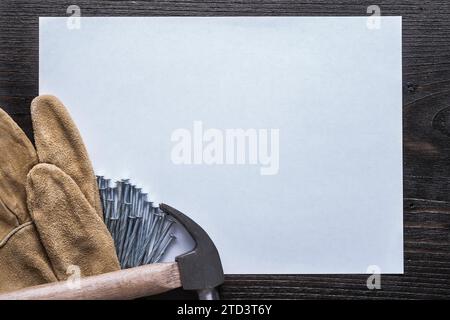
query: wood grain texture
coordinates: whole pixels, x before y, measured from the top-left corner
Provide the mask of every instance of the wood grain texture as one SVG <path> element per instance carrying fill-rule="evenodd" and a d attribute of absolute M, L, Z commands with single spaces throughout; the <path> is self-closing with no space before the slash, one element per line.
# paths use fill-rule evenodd
<path fill-rule="evenodd" d="M 157 263 L 129 269 L 112 272 L 104 274 L 82 278 L 76 287 L 73 283 L 64 281 L 52 283 L 24 289 L 10 293 L 0 294 L 0 300 L 123 300 L 134 299 L 156 294 L 160 294 L 181 286 L 180 275 L 177 263 Z"/>
<path fill-rule="evenodd" d="M 29 103 L 38 93 L 38 16 L 66 16 L 67 5 L 76 4 L 81 7 L 83 16 L 248 16 L 274 15 L 325 16 L 366 15 L 367 6 L 373 4 L 380 5 L 382 15 L 403 15 L 403 63 L 404 171 L 405 275 L 382 275 L 382 290 L 367 290 L 365 275 L 331 275 L 327 276 L 289 275 L 229 275 L 221 290 L 223 297 L 229 299 L 246 299 L 357 298 L 379 299 L 384 298 L 411 299 L 416 298 L 450 298 L 450 240 L 449 236 L 450 218 L 450 2 L 443 0 L 377 1 L 330 1 L 295 0 L 231 1 L 220 0 L 206 1 L 193 0 L 173 1 L 18 1 L 0 0 L 0 103 L 19 123 L 29 136 L 31 132 L 29 113 Z"/>

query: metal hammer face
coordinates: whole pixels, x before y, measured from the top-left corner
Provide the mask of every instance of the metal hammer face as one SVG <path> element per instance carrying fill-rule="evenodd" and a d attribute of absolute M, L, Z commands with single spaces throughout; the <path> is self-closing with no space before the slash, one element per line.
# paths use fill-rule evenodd
<path fill-rule="evenodd" d="M 219 254 L 216 247 L 211 239 L 205 231 L 196 223 L 184 214 L 177 210 L 165 204 L 160 204 L 160 209 L 177 220 L 188 232 L 194 240 L 196 244 L 192 251 L 186 253 L 176 257 L 180 272 L 180 276 L 183 289 L 188 290 L 197 290 L 200 300 L 215 300 L 219 298 L 216 288 L 224 282 L 224 274 Z"/>

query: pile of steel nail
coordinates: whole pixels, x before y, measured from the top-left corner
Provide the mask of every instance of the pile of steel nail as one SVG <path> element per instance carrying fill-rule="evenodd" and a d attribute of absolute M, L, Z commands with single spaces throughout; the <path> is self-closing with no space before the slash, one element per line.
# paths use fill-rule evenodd
<path fill-rule="evenodd" d="M 104 220 L 114 240 L 116 249 L 122 269 L 153 263 L 160 261 L 169 246 L 173 241 L 175 237 L 170 231 L 174 221 L 171 219 L 148 199 L 148 195 L 125 179 L 116 182 L 114 187 L 110 187 L 111 179 L 106 179 L 102 176 L 97 176 L 97 182 L 99 187 L 101 200 L 103 206 Z"/>

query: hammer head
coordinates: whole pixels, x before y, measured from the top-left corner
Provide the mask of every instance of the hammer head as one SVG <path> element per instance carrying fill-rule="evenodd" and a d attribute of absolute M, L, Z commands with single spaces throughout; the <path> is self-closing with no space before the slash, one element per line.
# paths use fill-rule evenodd
<path fill-rule="evenodd" d="M 177 210 L 165 204 L 160 204 L 160 209 L 167 214 L 171 216 L 184 226 L 194 240 L 196 244 L 192 251 L 185 253 L 175 258 L 179 266 L 181 281 L 184 289 L 200 291 L 204 290 L 213 289 L 224 282 L 224 274 L 219 254 L 213 242 L 205 231 L 196 223 L 184 214 Z"/>

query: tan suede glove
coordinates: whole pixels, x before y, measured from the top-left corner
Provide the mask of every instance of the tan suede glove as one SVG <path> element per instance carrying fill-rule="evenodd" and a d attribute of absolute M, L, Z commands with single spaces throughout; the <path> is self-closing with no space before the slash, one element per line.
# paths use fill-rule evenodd
<path fill-rule="evenodd" d="M 72 265 L 79 266 L 82 276 L 95 275 L 120 269 L 113 241 L 102 219 L 102 210 L 94 173 L 79 132 L 62 103 L 57 98 L 50 96 L 39 96 L 31 103 L 31 109 L 36 149 L 20 128 L 4 111 L 0 109 L 0 293 L 49 282 L 65 280 L 69 277 L 68 267 Z"/>

